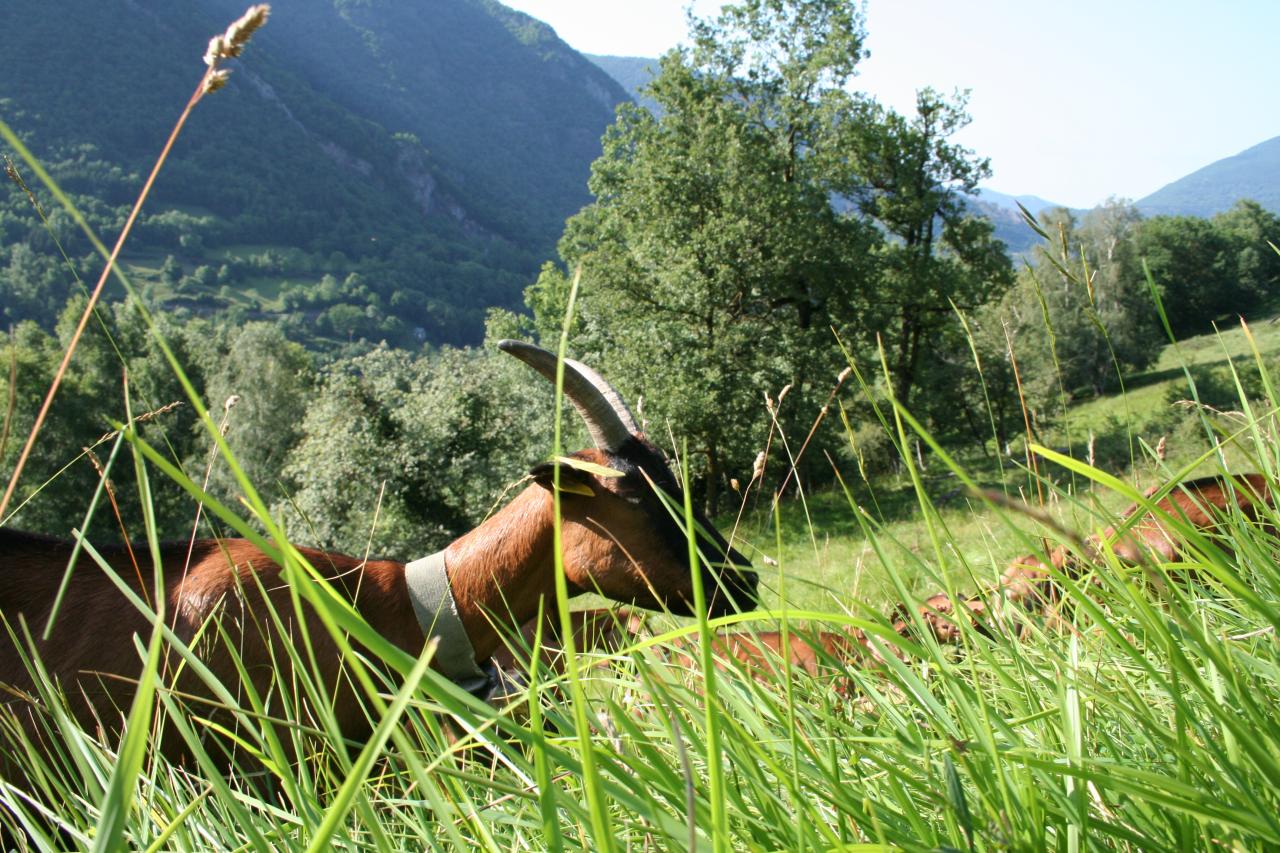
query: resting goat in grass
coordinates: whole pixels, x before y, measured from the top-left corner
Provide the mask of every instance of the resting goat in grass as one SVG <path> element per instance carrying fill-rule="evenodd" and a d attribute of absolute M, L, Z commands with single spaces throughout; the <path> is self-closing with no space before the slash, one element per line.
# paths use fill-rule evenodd
<path fill-rule="evenodd" d="M 564 462 L 541 464 L 532 470 L 533 482 L 499 512 L 437 554 L 410 564 L 298 549 L 381 636 L 412 655 L 422 652 L 428 631 L 441 639 L 434 665 L 445 675 L 479 694 L 487 678 L 480 668 L 501 645 L 496 621 L 519 625 L 537 614 L 540 603 L 554 609 L 553 476 L 559 466 L 563 565 L 571 594 L 593 591 L 622 602 L 687 614 L 694 608 L 687 536 L 655 488 L 681 507 L 682 493 L 661 452 L 640 434 L 619 394 L 592 369 L 568 359 L 564 364 L 564 393 L 585 420 L 595 446 L 571 457 L 621 474 L 607 477 Z M 249 541 L 238 539 L 198 540 L 188 560 L 187 543 L 161 546 L 167 618 L 179 638 L 188 643 L 211 616 L 218 618 L 260 695 L 290 679 L 283 644 L 297 644 L 304 629 L 343 736 L 360 740 L 370 732 L 369 715 L 343 669 L 337 644 L 308 604 L 299 625 L 280 567 Z M 44 666 L 62 685 L 81 724 L 117 723 L 130 703 L 141 667 L 134 636 L 147 637 L 150 624 L 92 561 L 81 556 L 49 639 L 35 644 Z M 43 630 L 72 547 L 69 542 L 0 529 L 0 614 L 13 627 L 21 614 L 37 637 Z M 695 518 L 701 577 L 711 616 L 756 606 L 758 578 L 747 561 L 700 515 Z M 17 647 L 5 636 L 0 643 L 0 681 L 10 713 L 31 714 L 22 697 L 35 687 Z M 234 687 L 241 680 L 224 642 L 200 642 L 201 660 L 223 684 Z M 499 346 L 554 383 L 558 361 L 552 353 L 521 342 L 503 341 Z M 126 549 L 104 549 L 101 553 L 123 579 L 137 577 Z M 175 688 L 208 697 L 209 691 L 187 669 Z M 263 590 L 285 622 L 283 635 L 262 605 Z"/>
<path fill-rule="evenodd" d="M 1137 565 L 1150 560 L 1170 562 L 1186 557 L 1186 547 L 1175 525 L 1180 524 L 1211 536 L 1230 513 L 1237 510 L 1245 519 L 1271 526 L 1264 513 L 1273 503 L 1273 496 L 1265 476 L 1254 473 L 1230 477 L 1210 476 L 1179 483 L 1149 511 L 1137 502 L 1121 512 L 1120 522 L 1085 540 L 1081 553 L 1076 553 L 1064 546 L 1057 546 L 1043 555 L 1024 555 L 1014 560 L 1003 574 L 998 586 L 961 602 L 980 620 L 991 606 L 1014 605 L 1030 612 L 1042 611 L 1062 596 L 1054 574 L 1077 577 L 1089 566 L 1100 562 L 1110 550 L 1122 564 Z M 949 599 L 945 594 L 933 596 L 919 608 L 920 615 L 939 642 L 957 642 L 960 636 Z M 1143 497 L 1152 498 L 1162 487 L 1148 488 Z"/>

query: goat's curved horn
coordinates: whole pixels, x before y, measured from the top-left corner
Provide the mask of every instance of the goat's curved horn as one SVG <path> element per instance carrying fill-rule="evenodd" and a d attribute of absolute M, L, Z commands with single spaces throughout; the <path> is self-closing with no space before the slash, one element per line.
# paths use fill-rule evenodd
<path fill-rule="evenodd" d="M 586 422 L 591 438 L 599 449 L 613 451 L 618 449 L 638 431 L 634 418 L 620 395 L 607 381 L 591 368 L 574 360 L 566 358 L 563 385 L 564 392 Z M 499 349 L 519 359 L 554 384 L 556 380 L 557 355 L 537 346 L 516 340 L 505 339 L 498 342 Z"/>

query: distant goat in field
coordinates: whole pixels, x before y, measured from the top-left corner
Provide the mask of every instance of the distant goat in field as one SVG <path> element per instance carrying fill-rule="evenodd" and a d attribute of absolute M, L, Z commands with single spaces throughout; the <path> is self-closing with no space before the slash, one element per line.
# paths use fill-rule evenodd
<path fill-rule="evenodd" d="M 1273 495 L 1264 475 L 1253 473 L 1229 477 L 1211 476 L 1179 483 L 1149 511 L 1139 502 L 1122 511 L 1119 523 L 1087 538 L 1078 552 L 1060 544 L 1042 555 L 1030 554 L 1018 557 L 1006 569 L 996 587 L 965 599 L 962 603 L 976 618 L 983 619 L 991 608 L 1011 605 L 1036 613 L 1057 601 L 1062 593 L 1054 575 L 1075 577 L 1102 560 L 1109 551 L 1123 564 L 1138 565 L 1154 558 L 1168 563 L 1186 556 L 1183 542 L 1172 522 L 1179 522 L 1203 533 L 1214 534 L 1233 507 L 1251 522 L 1260 520 L 1263 509 L 1273 505 Z M 960 636 L 950 598 L 944 594 L 934 596 L 919 607 L 920 616 L 939 642 L 955 642 Z M 1150 498 L 1163 489 L 1159 486 L 1147 489 L 1143 497 Z"/>

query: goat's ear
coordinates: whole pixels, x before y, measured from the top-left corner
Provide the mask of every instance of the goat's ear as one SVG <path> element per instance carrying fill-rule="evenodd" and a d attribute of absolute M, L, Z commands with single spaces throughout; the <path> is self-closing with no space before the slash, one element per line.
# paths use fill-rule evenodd
<path fill-rule="evenodd" d="M 549 490 L 554 487 L 556 469 L 559 468 L 559 487 L 561 492 L 592 497 L 596 494 L 590 484 L 591 476 L 585 472 L 564 463 L 550 461 L 541 463 L 532 468 L 529 474 L 539 485 Z"/>

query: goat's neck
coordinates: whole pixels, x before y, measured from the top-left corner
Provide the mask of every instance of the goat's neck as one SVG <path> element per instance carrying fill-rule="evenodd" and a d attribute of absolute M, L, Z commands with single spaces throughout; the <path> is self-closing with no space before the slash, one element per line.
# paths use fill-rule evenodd
<path fill-rule="evenodd" d="M 537 614 L 540 599 L 554 597 L 553 510 L 551 495 L 540 486 L 530 486 L 490 519 L 453 542 L 444 553 L 451 588 L 461 620 L 471 641 L 477 661 L 487 660 L 500 645 L 501 639 L 493 623 L 520 625 Z"/>

